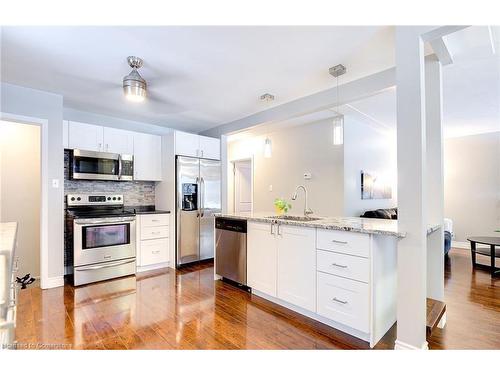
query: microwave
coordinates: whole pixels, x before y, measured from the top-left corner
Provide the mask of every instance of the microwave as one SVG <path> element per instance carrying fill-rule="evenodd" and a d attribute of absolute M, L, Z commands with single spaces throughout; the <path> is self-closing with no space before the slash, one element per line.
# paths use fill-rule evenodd
<path fill-rule="evenodd" d="M 117 154 L 113 153 L 89 151 L 84 150 L 74 149 L 71 154 L 70 169 L 70 178 L 74 180 L 101 180 L 124 181 L 129 181 L 133 180 L 133 155 Z"/>

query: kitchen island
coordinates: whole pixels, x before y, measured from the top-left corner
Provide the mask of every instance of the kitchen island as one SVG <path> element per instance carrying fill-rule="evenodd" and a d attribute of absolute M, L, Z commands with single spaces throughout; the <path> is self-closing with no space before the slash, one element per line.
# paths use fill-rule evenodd
<path fill-rule="evenodd" d="M 272 214 L 256 213 L 250 214 L 218 214 L 217 217 L 247 220 L 247 284 L 254 294 L 366 341 L 372 347 L 380 340 L 396 321 L 397 253 L 397 241 L 406 235 L 397 230 L 397 221 L 393 220 L 342 217 L 303 219 L 276 217 Z"/>

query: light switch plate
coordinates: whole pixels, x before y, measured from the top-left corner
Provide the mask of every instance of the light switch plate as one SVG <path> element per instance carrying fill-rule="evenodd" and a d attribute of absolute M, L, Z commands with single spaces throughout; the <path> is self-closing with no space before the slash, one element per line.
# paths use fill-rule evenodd
<path fill-rule="evenodd" d="M 55 188 L 59 188 L 59 179 L 52 179 L 52 187 Z"/>
<path fill-rule="evenodd" d="M 273 190 L 273 186 L 271 185 L 269 185 L 269 192 L 272 192 Z"/>

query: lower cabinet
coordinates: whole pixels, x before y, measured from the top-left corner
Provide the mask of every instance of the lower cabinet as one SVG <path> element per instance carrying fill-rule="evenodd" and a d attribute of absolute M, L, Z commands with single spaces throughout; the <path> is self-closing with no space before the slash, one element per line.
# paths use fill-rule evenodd
<path fill-rule="evenodd" d="M 315 229 L 293 226 L 280 226 L 277 230 L 278 247 L 277 274 L 277 297 L 292 304 L 311 311 L 315 311 L 316 305 L 316 266 Z"/>
<path fill-rule="evenodd" d="M 314 228 L 305 228 L 283 225 L 264 223 L 250 223 L 248 224 L 247 249 L 247 282 L 249 286 L 256 290 L 303 308 L 314 311 L 316 303 L 316 263 L 315 232 Z"/>
<path fill-rule="evenodd" d="M 247 226 L 247 284 L 252 288 L 259 291 L 274 297 L 277 297 L 277 256 L 276 225 L 267 223 L 261 223 L 249 222 Z"/>
<path fill-rule="evenodd" d="M 137 215 L 137 221 L 136 225 L 137 231 L 137 240 L 136 251 L 138 271 L 164 267 L 169 261 L 169 214 L 148 214 L 146 215 Z"/>

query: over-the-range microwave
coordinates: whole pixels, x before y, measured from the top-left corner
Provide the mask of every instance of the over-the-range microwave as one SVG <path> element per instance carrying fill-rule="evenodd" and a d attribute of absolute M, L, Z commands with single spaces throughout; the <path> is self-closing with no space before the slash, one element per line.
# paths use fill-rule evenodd
<path fill-rule="evenodd" d="M 89 180 L 133 181 L 133 155 L 130 155 L 74 149 L 71 153 L 70 162 L 70 179 Z"/>

